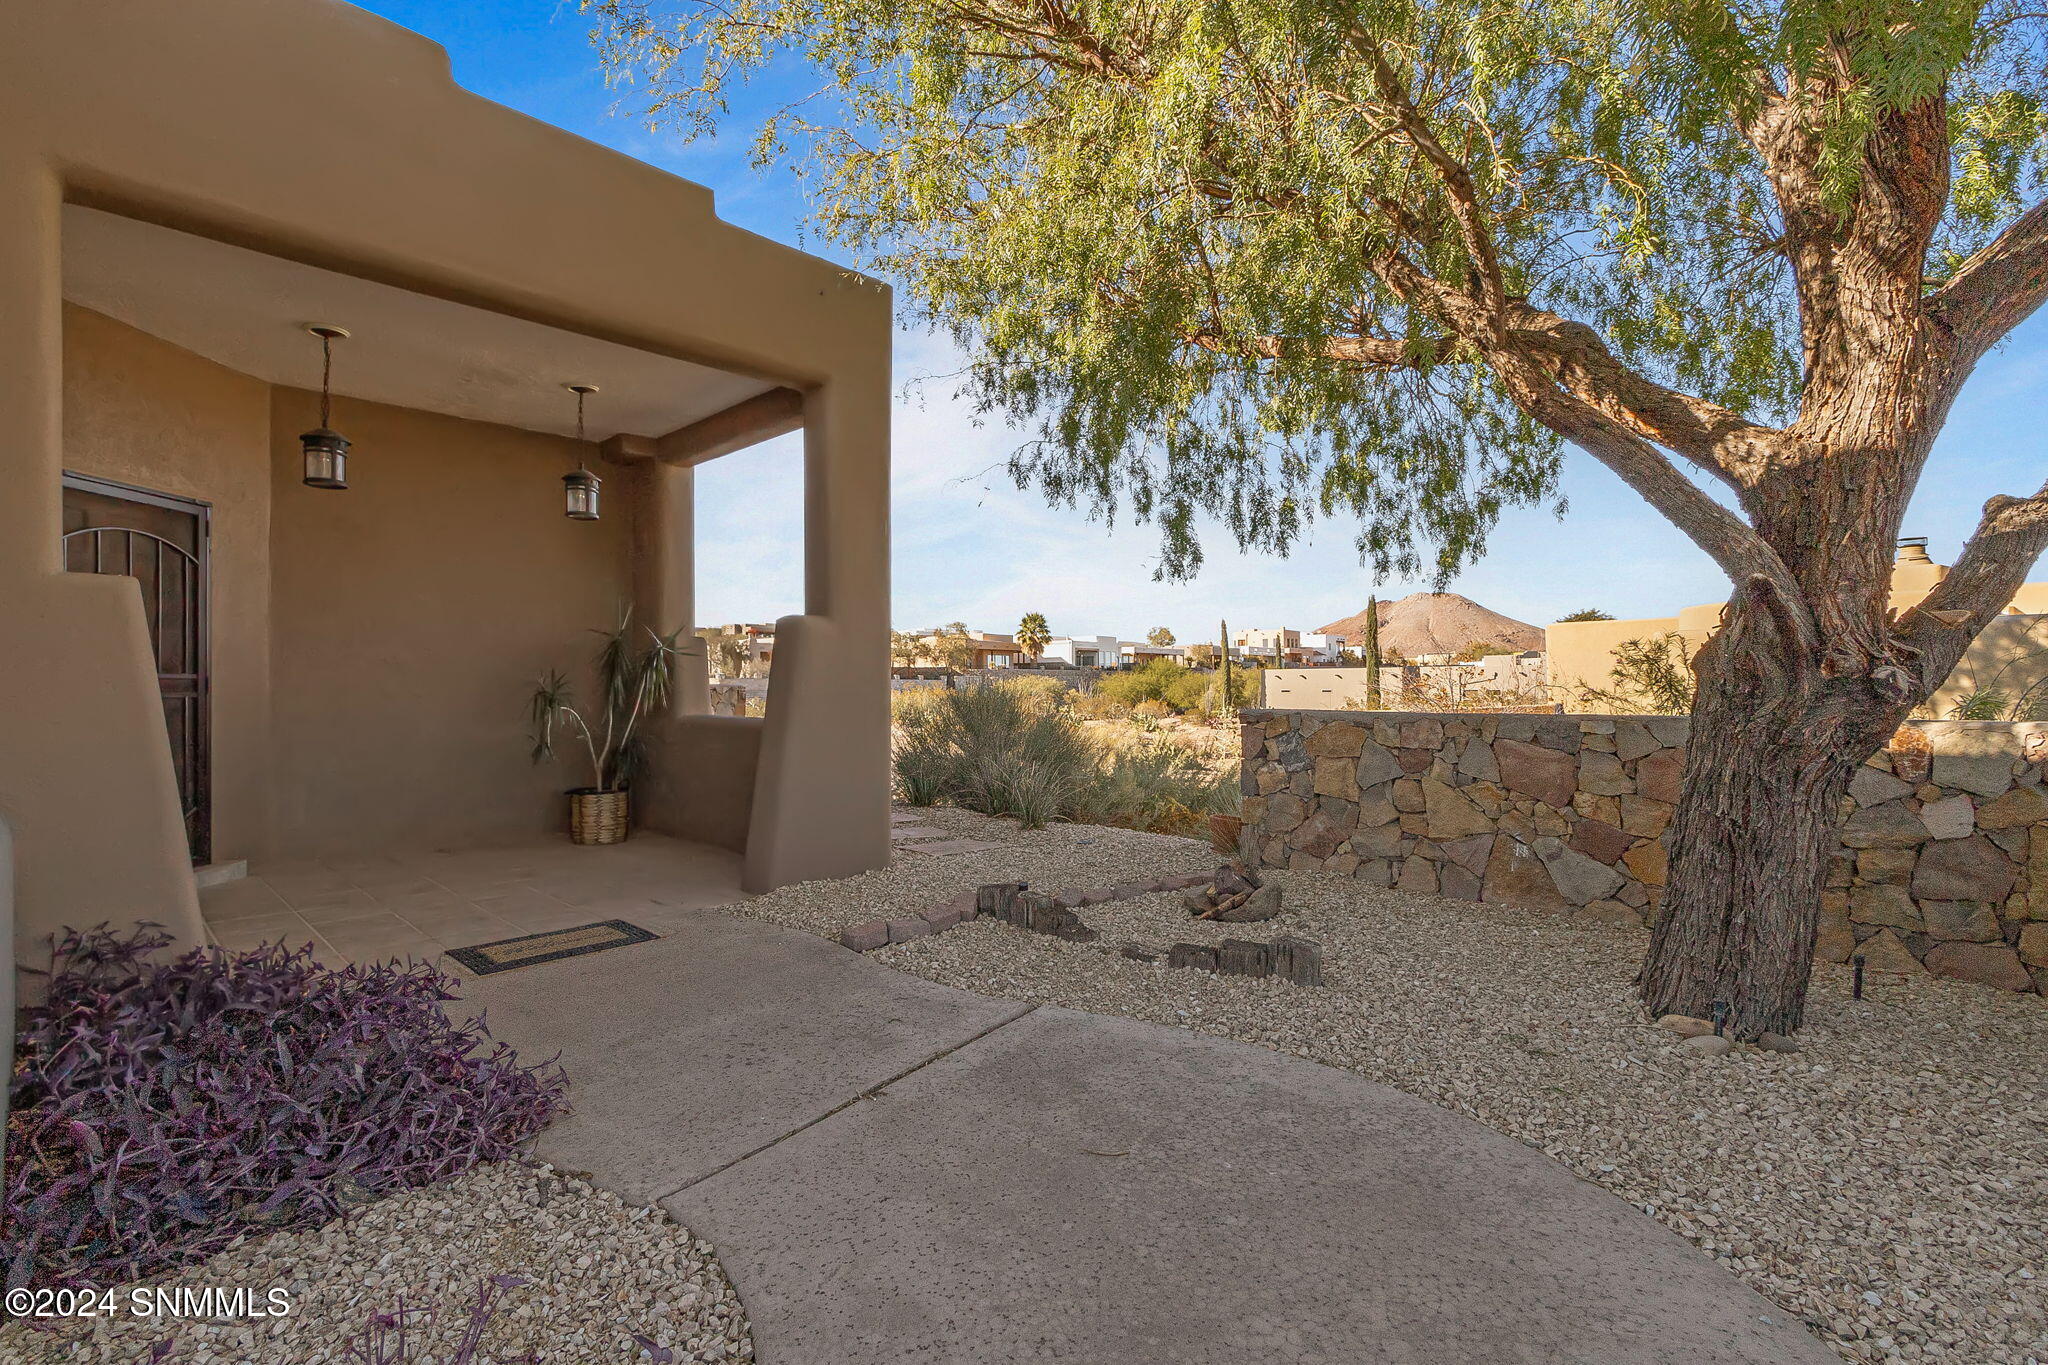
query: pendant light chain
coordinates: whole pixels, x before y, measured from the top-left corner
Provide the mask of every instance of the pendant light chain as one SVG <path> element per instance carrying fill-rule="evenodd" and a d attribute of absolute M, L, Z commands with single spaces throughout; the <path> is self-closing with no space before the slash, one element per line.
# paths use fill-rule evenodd
<path fill-rule="evenodd" d="M 330 392 L 331 380 L 331 336 L 323 331 L 321 337 L 323 352 L 323 368 L 321 392 L 320 426 L 324 428 L 330 426 L 331 406 Z"/>

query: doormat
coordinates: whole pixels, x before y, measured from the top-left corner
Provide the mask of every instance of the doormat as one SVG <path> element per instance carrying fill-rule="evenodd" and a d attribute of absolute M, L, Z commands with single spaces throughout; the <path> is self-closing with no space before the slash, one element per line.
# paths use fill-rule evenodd
<path fill-rule="evenodd" d="M 484 975 L 654 940 L 660 936 L 622 920 L 607 920 L 564 930 L 539 933 L 480 945 L 449 950 L 448 955 L 473 972 Z"/>

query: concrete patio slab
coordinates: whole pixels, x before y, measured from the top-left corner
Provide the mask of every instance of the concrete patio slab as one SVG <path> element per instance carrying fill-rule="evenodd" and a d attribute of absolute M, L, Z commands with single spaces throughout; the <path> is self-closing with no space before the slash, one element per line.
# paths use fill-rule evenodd
<path fill-rule="evenodd" d="M 466 1004 L 484 1010 L 492 1032 L 532 1059 L 560 1052 L 573 1084 L 574 1114 L 550 1126 L 539 1139 L 536 1156 L 584 1172 L 631 1201 L 646 1204 L 790 1134 L 864 1093 L 1018 1015 L 1024 1007 L 970 994 L 881 968 L 824 939 L 753 921 L 700 913 L 669 939 L 511 971 L 466 983 Z"/>
<path fill-rule="evenodd" d="M 1448 1111 L 1359 1077 L 1214 1037 L 1045 1007 L 985 1034 L 885 1088 L 662 1201 L 675 1216 L 716 1244 L 749 1309 L 760 1361 L 790 1363 L 1088 1361 L 1145 1362 L 1574 1362 L 1580 1365 L 1715 1361 L 1823 1365 L 1836 1359 L 1784 1314 L 1652 1221 L 1521 1145 Z M 742 1118 L 758 1098 L 747 1090 L 793 1068 L 734 1040 L 720 1050 L 749 1060 L 718 1117 Z M 845 954 L 847 971 L 810 970 L 800 995 L 842 988 L 869 1002 L 894 993 L 859 978 L 893 973 Z M 742 995 L 777 989 L 774 971 L 748 970 L 749 987 L 718 1002 L 763 1017 Z M 695 1123 L 678 1110 L 677 1139 L 700 1144 Z M 738 938 L 721 952 L 767 951 Z M 617 1112 L 584 1090 L 587 1110 Z"/>

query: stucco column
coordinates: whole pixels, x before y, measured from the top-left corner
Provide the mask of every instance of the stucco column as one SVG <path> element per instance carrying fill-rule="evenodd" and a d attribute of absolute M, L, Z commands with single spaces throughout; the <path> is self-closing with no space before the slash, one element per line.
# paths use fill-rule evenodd
<path fill-rule="evenodd" d="M 34 160 L 0 151 L 0 488 L 0 658 L 11 662 L 0 670 L 0 821 L 8 826 L 13 850 L 14 950 L 17 961 L 42 961 L 50 933 L 65 926 L 152 919 L 187 941 L 198 939 L 201 928 L 153 658 L 136 581 L 129 578 L 61 572 L 62 401 L 61 192 L 56 176 Z"/>
<path fill-rule="evenodd" d="M 677 686 L 670 714 L 701 715 L 709 711 L 708 680 L 703 645 L 695 639 L 694 469 L 648 460 L 639 466 L 633 509 L 633 589 L 637 622 L 664 633 L 680 628 L 684 653 L 677 670 Z"/>
<path fill-rule="evenodd" d="M 6 490 L 0 497 L 0 585 L 54 572 L 60 563 L 62 336 L 60 236 L 61 189 L 55 176 L 45 166 L 0 155 L 0 474 Z"/>
<path fill-rule="evenodd" d="M 747 856 L 748 889 L 765 889 L 799 880 L 845 876 L 883 865 L 888 855 L 889 759 L 889 350 L 884 311 L 875 348 L 805 396 L 806 613 L 778 622 L 777 645 Z"/>

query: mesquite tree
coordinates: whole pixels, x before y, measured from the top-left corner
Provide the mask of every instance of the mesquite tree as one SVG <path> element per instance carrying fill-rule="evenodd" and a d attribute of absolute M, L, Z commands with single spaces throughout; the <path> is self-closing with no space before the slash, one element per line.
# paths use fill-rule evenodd
<path fill-rule="evenodd" d="M 1726 999 L 1738 1037 L 1799 1024 L 1828 846 L 1847 779 L 1944 675 L 2048 542 L 2048 491 L 1993 498 L 1950 574 L 1915 611 L 1888 612 L 1889 550 L 1932 442 L 1972 366 L 2048 292 L 2048 205 L 2042 205 L 2044 16 L 2016 0 L 781 0 L 592 0 L 612 69 L 642 81 L 653 116 L 714 125 L 729 81 L 808 61 L 826 89 L 769 124 L 761 150 L 808 157 L 822 228 L 900 282 L 911 305 L 961 342 L 978 402 L 1033 431 L 1011 471 L 1054 499 L 1156 520 L 1169 575 L 1197 567 L 1196 514 L 1218 516 L 1243 546 L 1284 550 L 1314 514 L 1356 517 L 1360 552 L 1382 577 L 1432 564 L 1440 581 L 1471 559 L 1504 504 L 1552 502 L 1562 442 L 1588 451 L 1714 558 L 1734 586 L 1721 630 L 1700 658 L 1685 790 L 1670 833 L 1671 882 L 1640 983 L 1650 1009 L 1699 1015 Z"/>

